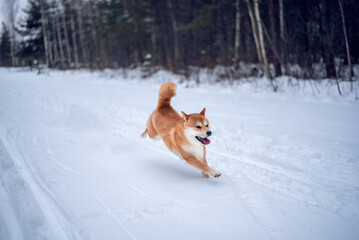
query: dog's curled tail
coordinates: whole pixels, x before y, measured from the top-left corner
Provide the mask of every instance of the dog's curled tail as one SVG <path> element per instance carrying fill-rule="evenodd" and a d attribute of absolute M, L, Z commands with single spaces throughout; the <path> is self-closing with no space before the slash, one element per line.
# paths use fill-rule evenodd
<path fill-rule="evenodd" d="M 170 105 L 170 104 L 172 97 L 176 95 L 176 91 L 177 85 L 172 82 L 167 82 L 163 84 L 162 85 L 160 88 L 159 93 L 158 108 L 166 105 Z"/>

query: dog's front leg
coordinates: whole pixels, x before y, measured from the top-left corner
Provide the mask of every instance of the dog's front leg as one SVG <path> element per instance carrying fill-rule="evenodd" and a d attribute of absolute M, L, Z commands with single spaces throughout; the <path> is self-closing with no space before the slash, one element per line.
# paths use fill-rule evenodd
<path fill-rule="evenodd" d="M 218 177 L 222 174 L 221 173 L 211 168 L 206 164 L 202 163 L 202 162 L 192 155 L 185 152 L 184 151 L 181 155 L 186 162 L 192 166 L 202 171 L 205 177 L 206 177 L 206 173 L 208 176 L 208 174 L 214 177 Z"/>
<path fill-rule="evenodd" d="M 203 171 L 202 172 L 202 176 L 205 178 L 209 178 L 209 174 L 208 174 Z M 206 160 L 204 156 L 202 162 L 206 165 L 208 165 Z"/>

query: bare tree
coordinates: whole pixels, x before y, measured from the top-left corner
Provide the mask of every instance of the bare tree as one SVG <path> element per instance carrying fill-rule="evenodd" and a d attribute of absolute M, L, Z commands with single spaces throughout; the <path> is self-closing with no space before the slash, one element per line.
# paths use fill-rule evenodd
<path fill-rule="evenodd" d="M 72 37 L 73 49 L 75 61 L 75 66 L 76 70 L 79 66 L 78 48 L 77 43 L 76 32 L 75 23 L 75 19 L 74 14 L 75 14 L 73 5 L 72 7 L 71 5 L 71 27 Z M 70 3 L 73 4 L 73 2 Z"/>
<path fill-rule="evenodd" d="M 346 48 L 347 57 L 349 69 L 349 75 L 350 81 L 352 81 L 353 71 L 351 63 L 350 49 L 349 48 L 348 39 L 347 35 L 346 26 L 345 22 L 344 13 L 341 0 L 338 0 L 340 8 L 342 20 L 344 36 L 345 40 Z"/>
<path fill-rule="evenodd" d="M 53 66 L 55 61 L 54 56 L 54 52 L 53 52 L 54 50 L 52 46 L 51 38 L 51 34 L 49 21 L 46 21 L 47 26 L 46 27 L 46 31 L 48 43 L 49 62 L 49 67 L 52 67 Z M 46 13 L 45 14 L 46 16 Z"/>
<path fill-rule="evenodd" d="M 43 39 L 45 51 L 45 60 L 46 64 L 49 68 L 50 64 L 50 60 L 49 47 L 48 33 L 47 28 L 47 18 L 45 15 L 45 0 L 41 0 L 40 5 L 41 3 L 41 21 L 42 23 Z"/>
<path fill-rule="evenodd" d="M 157 49 L 157 28 L 156 24 L 152 24 L 151 29 L 151 49 L 152 55 L 151 57 L 153 62 L 156 63 L 157 63 L 157 58 L 158 60 L 157 54 L 156 54 L 158 50 Z M 153 16 L 153 22 L 155 18 Z"/>
<path fill-rule="evenodd" d="M 276 12 L 273 0 L 269 0 L 269 11 L 270 23 L 270 27 L 272 39 L 271 43 L 273 51 L 273 61 L 275 69 L 275 76 L 279 76 L 282 75 L 281 68 L 281 66 L 278 52 L 279 50 L 279 41 L 277 32 L 277 25 L 275 20 Z"/>
<path fill-rule="evenodd" d="M 285 74 L 288 74 L 288 65 L 287 60 L 288 62 L 287 51 L 287 43 L 285 40 L 285 34 L 284 15 L 283 10 L 284 12 L 283 0 L 279 0 L 279 10 L 280 28 L 280 41 L 282 50 L 281 53 L 281 60 L 285 62 L 284 66 L 285 72 Z"/>
<path fill-rule="evenodd" d="M 263 63 L 262 56 L 259 43 L 258 36 L 255 19 L 254 18 L 252 10 L 251 3 L 250 4 L 249 0 L 246 0 L 247 7 L 251 22 L 253 37 L 255 41 L 255 43 L 258 59 L 260 63 L 261 68 L 263 68 L 262 65 Z"/>
<path fill-rule="evenodd" d="M 235 64 L 236 68 L 238 68 L 239 60 L 239 56 L 240 38 L 240 6 L 239 4 L 240 0 L 236 0 L 235 7 L 236 11 L 236 15 L 235 32 L 235 39 L 234 50 L 234 54 Z"/>
<path fill-rule="evenodd" d="M 94 20 L 93 7 L 93 3 L 91 0 L 89 3 L 89 16 L 91 29 L 92 43 L 94 47 L 94 54 L 95 59 L 99 57 L 98 44 L 97 33 L 95 24 Z M 96 64 L 99 63 L 97 62 L 99 61 L 95 60 Z"/>
<path fill-rule="evenodd" d="M 169 9 L 169 13 L 171 21 L 173 31 L 174 51 L 175 66 L 178 66 L 179 62 L 179 50 L 178 39 L 178 35 L 176 19 L 174 15 L 173 7 L 171 1 L 172 0 L 167 0 L 167 4 Z"/>
<path fill-rule="evenodd" d="M 333 26 L 330 21 L 331 20 L 330 15 L 331 17 L 330 10 L 330 4 L 332 4 L 331 0 L 326 0 L 321 2 L 320 7 L 320 11 L 321 19 L 320 24 L 321 40 L 323 48 L 322 49 L 322 53 L 326 71 L 326 74 L 327 78 L 331 78 L 336 77 L 336 71 L 335 66 L 334 55 L 333 50 L 334 52 L 333 39 Z"/>
<path fill-rule="evenodd" d="M 279 9 L 280 25 L 280 36 L 283 40 L 284 38 L 284 21 L 283 6 L 283 0 L 279 0 Z"/>
<path fill-rule="evenodd" d="M 267 59 L 266 50 L 264 43 L 263 32 L 262 27 L 262 23 L 259 11 L 259 7 L 258 0 L 254 0 L 254 3 L 255 13 L 258 29 L 258 33 L 260 42 L 260 46 L 263 59 L 265 67 L 265 75 L 268 77 L 270 77 L 269 71 L 269 67 Z"/>
<path fill-rule="evenodd" d="M 51 34 L 52 32 L 52 36 L 54 43 L 52 44 L 50 43 L 52 47 L 54 54 L 54 62 L 56 66 L 57 64 L 59 59 L 58 46 L 57 36 L 56 31 L 56 27 L 55 18 L 53 17 L 51 18 L 52 22 L 51 21 L 49 28 L 50 26 L 52 27 Z"/>
<path fill-rule="evenodd" d="M 63 70 L 64 66 L 64 52 L 62 38 L 61 30 L 59 22 L 59 15 L 58 2 L 57 4 L 56 0 L 53 0 L 53 4 L 55 8 L 55 20 L 57 31 L 58 42 L 59 46 L 60 54 L 60 59 L 61 67 Z"/>
<path fill-rule="evenodd" d="M 100 37 L 99 41 L 100 53 L 101 58 L 103 62 L 102 61 L 102 66 L 107 66 L 107 59 L 108 61 L 107 53 L 104 46 L 103 40 Z M 95 14 L 97 19 L 101 18 L 100 17 L 99 9 L 96 6 L 95 10 Z"/>
<path fill-rule="evenodd" d="M 14 67 L 17 65 L 15 49 L 15 14 L 16 14 L 15 10 L 15 6 L 16 0 L 9 0 L 9 15 L 11 27 L 11 52 L 12 66 Z"/>
<path fill-rule="evenodd" d="M 82 7 L 82 0 L 77 0 L 77 5 L 76 5 L 78 20 L 79 31 L 80 39 L 80 43 L 82 55 L 83 60 L 85 68 L 86 67 L 88 67 L 88 55 L 87 48 L 85 42 L 85 35 L 83 22 Z"/>
<path fill-rule="evenodd" d="M 67 26 L 66 19 L 66 8 L 64 2 L 64 0 L 61 0 L 62 6 L 63 6 L 62 15 L 62 26 L 64 31 L 65 41 L 67 56 L 67 62 L 69 67 L 70 67 L 72 62 L 71 55 L 71 51 L 69 39 Z"/>

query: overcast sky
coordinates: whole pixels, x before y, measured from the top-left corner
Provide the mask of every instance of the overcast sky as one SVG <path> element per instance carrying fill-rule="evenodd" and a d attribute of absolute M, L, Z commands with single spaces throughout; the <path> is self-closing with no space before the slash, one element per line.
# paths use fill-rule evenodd
<path fill-rule="evenodd" d="M 9 0 L 0 0 L 0 23 L 3 22 L 7 23 L 8 21 L 8 16 L 9 12 L 8 3 L 11 1 Z M 21 16 L 23 16 L 23 11 L 22 11 L 27 5 L 28 0 L 15 0 L 16 2 L 15 8 L 17 11 L 16 18 L 16 22 L 18 21 Z"/>

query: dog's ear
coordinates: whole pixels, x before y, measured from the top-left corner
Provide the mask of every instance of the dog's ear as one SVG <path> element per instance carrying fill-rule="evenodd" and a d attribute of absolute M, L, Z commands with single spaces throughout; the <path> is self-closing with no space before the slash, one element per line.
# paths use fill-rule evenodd
<path fill-rule="evenodd" d="M 205 114 L 206 108 L 202 108 L 204 109 L 199 113 L 204 116 L 205 116 Z"/>
<path fill-rule="evenodd" d="M 183 117 L 185 122 L 188 120 L 189 115 L 188 115 L 182 111 L 181 112 L 181 113 Z"/>

